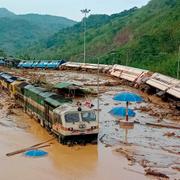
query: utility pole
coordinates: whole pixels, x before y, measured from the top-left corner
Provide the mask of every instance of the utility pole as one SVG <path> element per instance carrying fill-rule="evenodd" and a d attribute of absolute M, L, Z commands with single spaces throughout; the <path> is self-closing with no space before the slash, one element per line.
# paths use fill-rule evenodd
<path fill-rule="evenodd" d="M 84 65 L 86 62 L 86 20 L 87 14 L 92 10 L 88 9 L 84 9 L 80 11 L 84 14 L 84 21 L 83 19 L 84 23 Z"/>
<path fill-rule="evenodd" d="M 98 124 L 99 122 L 99 113 L 100 109 L 98 108 L 100 108 L 99 97 L 99 56 L 98 58 L 98 66 L 97 79 L 97 91 L 98 95 L 97 98 L 97 109 L 98 115 L 97 113 L 98 119 Z"/>
<path fill-rule="evenodd" d="M 179 46 L 178 59 L 177 72 L 177 79 L 179 79 L 180 67 L 180 46 Z"/>

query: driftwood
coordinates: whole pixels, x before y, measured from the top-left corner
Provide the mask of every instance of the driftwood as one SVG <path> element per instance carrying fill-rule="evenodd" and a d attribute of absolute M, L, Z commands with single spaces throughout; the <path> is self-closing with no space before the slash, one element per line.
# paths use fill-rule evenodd
<path fill-rule="evenodd" d="M 125 170 L 136 173 L 144 175 L 145 174 L 141 172 L 133 169 L 127 168 L 124 167 Z"/>
<path fill-rule="evenodd" d="M 124 157 L 126 157 L 127 160 L 133 162 L 131 163 L 135 163 L 136 159 L 133 157 L 133 153 L 129 152 L 129 151 L 122 148 L 118 148 L 120 149 L 116 149 L 116 153 L 117 152 L 121 153 Z"/>
<path fill-rule="evenodd" d="M 171 137 L 176 135 L 175 132 L 167 132 L 162 135 L 164 136 Z"/>
<path fill-rule="evenodd" d="M 171 125 L 167 124 L 163 124 L 151 123 L 148 122 L 148 123 L 145 124 L 147 125 L 160 127 L 170 128 L 175 129 L 180 129 L 180 127 L 178 126 Z"/>
<path fill-rule="evenodd" d="M 135 119 L 134 123 L 145 125 L 158 127 L 162 127 L 176 129 L 180 129 L 180 126 L 178 126 L 167 124 L 162 124 L 150 122 L 144 122 L 143 124 L 140 122 L 136 120 Z M 180 137 L 176 136 L 174 136 L 178 138 Z"/>
<path fill-rule="evenodd" d="M 180 152 L 176 152 L 172 150 L 162 147 L 160 148 L 163 149 L 163 150 L 168 152 L 174 154 L 180 155 Z"/>
<path fill-rule="evenodd" d="M 53 138 L 52 138 L 46 141 L 44 141 L 40 143 L 30 146 L 31 147 L 36 147 L 41 145 L 52 141 L 56 139 L 55 137 Z"/>
<path fill-rule="evenodd" d="M 46 141 L 33 145 L 29 147 L 14 151 L 6 154 L 6 156 L 11 156 L 22 153 L 29 150 L 33 150 L 41 148 L 50 146 L 50 144 L 44 145 L 43 144 L 47 143 L 54 140 L 56 138 L 51 138 L 53 139 L 50 139 Z M 40 146 L 41 145 L 43 146 Z"/>
<path fill-rule="evenodd" d="M 9 153 L 6 154 L 6 156 L 11 156 L 25 152 L 31 150 L 35 150 L 46 147 L 50 146 L 50 144 L 46 144 L 48 145 L 44 145 L 36 147 L 32 147 L 26 148 L 19 150 Z"/>
<path fill-rule="evenodd" d="M 106 135 L 107 134 L 103 134 L 99 139 L 100 142 L 103 143 L 104 143 L 103 139 Z"/>
<path fill-rule="evenodd" d="M 160 177 L 164 178 L 168 178 L 168 179 L 170 178 L 166 175 L 162 173 L 155 170 L 153 170 L 150 168 L 146 169 L 145 170 L 146 175 L 151 175 Z"/>

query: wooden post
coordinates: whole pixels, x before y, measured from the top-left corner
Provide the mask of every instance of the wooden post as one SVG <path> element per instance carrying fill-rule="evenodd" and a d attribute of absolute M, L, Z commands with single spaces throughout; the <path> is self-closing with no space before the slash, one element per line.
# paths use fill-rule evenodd
<path fill-rule="evenodd" d="M 128 100 L 126 103 L 126 121 L 128 121 Z"/>

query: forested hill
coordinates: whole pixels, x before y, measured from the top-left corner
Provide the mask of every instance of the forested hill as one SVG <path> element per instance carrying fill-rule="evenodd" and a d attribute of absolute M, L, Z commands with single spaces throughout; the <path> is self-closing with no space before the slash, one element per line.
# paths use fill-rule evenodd
<path fill-rule="evenodd" d="M 147 5 L 139 9 L 135 8 L 120 13 L 109 16 L 105 15 L 91 15 L 87 20 L 87 62 L 96 62 L 98 57 L 100 57 L 100 62 L 110 64 L 118 63 L 148 69 L 170 75 L 175 76 L 176 74 L 178 54 L 178 50 L 180 43 L 180 0 L 151 0 Z M 29 49 L 28 53 L 32 56 L 43 58 L 66 58 L 73 61 L 81 61 L 83 58 L 83 23 L 81 22 L 69 28 L 61 30 L 46 40 Z"/>
<path fill-rule="evenodd" d="M 29 14 L 23 15 L 17 15 L 4 8 L 0 8 L 0 49 L 4 50 L 8 53 L 12 55 L 14 55 L 24 49 L 25 49 L 33 44 L 42 40 L 52 35 L 60 30 L 60 29 L 72 26 L 76 23 L 75 21 L 62 17 L 53 16 L 47 15 Z"/>

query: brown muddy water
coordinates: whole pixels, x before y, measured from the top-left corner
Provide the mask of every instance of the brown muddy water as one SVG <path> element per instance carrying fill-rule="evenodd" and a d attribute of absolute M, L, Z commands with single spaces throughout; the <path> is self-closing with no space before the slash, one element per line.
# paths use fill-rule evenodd
<path fill-rule="evenodd" d="M 160 128 L 153 126 L 148 126 L 145 122 L 159 122 L 159 116 L 154 116 L 146 112 L 140 110 L 136 110 L 136 115 L 135 119 L 137 122 L 132 130 L 128 130 L 127 137 L 127 143 L 124 143 L 125 139 L 125 130 L 120 128 L 118 121 L 108 113 L 113 107 L 126 105 L 124 103 L 116 102 L 112 100 L 113 95 L 124 90 L 134 91 L 132 92 L 140 93 L 139 91 L 128 87 L 122 86 L 106 87 L 102 86 L 101 90 L 105 92 L 100 95 L 100 127 L 99 140 L 97 145 L 76 146 L 70 147 L 61 145 L 54 139 L 52 146 L 43 149 L 49 153 L 46 157 L 40 158 L 28 158 L 21 154 L 10 157 L 7 157 L 5 154 L 14 150 L 24 148 L 51 138 L 52 136 L 47 133 L 41 126 L 27 115 L 23 113 L 21 109 L 13 109 L 14 114 L 8 114 L 8 107 L 11 103 L 10 98 L 2 92 L 0 94 L 0 102 L 3 106 L 0 111 L 0 179 L 5 180 L 15 179 L 20 180 L 47 180 L 51 179 L 53 180 L 66 179 L 64 180 L 99 179 L 105 180 L 114 179 L 159 179 L 159 177 L 144 175 L 147 167 L 167 175 L 171 179 L 180 179 L 180 134 L 179 129 L 164 128 Z M 80 83 L 87 82 L 91 83 L 96 81 L 96 75 L 73 72 L 43 71 L 41 74 L 45 74 L 47 81 L 55 83 L 61 81 L 68 81 L 73 80 Z M 130 107 L 136 109 L 143 107 L 151 108 L 155 112 L 168 112 L 168 106 L 159 100 L 158 104 L 146 102 L 138 104 L 131 104 Z M 168 115 L 162 118 L 160 123 L 168 125 L 170 124 L 179 127 L 179 121 L 173 122 Z M 113 79 L 101 76 L 101 82 L 110 81 L 114 81 Z M 90 98 L 96 107 L 97 99 L 92 97 L 86 97 L 86 100 Z M 173 134 L 172 136 L 167 136 L 168 133 Z M 159 108 L 161 104 L 165 108 Z M 141 95 L 146 99 L 145 95 Z M 31 77 L 31 74 L 26 77 Z"/>

